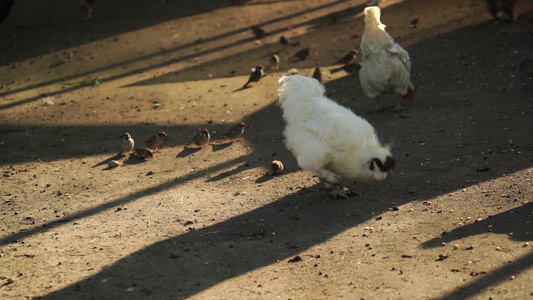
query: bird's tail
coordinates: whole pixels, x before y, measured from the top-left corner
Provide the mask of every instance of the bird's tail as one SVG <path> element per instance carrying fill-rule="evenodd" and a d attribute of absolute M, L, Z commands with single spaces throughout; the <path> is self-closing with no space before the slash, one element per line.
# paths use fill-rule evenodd
<path fill-rule="evenodd" d="M 325 89 L 323 85 L 315 79 L 299 75 L 294 75 L 284 74 L 279 81 L 282 85 L 278 90 L 278 105 L 281 106 L 285 120 L 292 120 L 301 108 L 301 106 L 315 99 L 324 95 Z"/>

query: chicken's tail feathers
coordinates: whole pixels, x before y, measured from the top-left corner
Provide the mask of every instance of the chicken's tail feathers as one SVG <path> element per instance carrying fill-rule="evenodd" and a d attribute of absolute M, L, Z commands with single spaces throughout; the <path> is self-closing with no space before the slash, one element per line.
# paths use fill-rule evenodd
<path fill-rule="evenodd" d="M 325 92 L 325 87 L 316 79 L 300 75 L 294 75 L 286 74 L 281 77 L 279 81 L 282 85 L 278 90 L 278 94 L 279 98 L 278 103 L 279 105 L 283 106 L 285 102 L 294 100 L 299 101 L 306 100 L 301 98 L 311 98 L 323 96 Z"/>
<path fill-rule="evenodd" d="M 314 78 L 307 77 L 300 75 L 289 75 L 287 74 L 282 76 L 279 81 L 282 85 L 278 90 L 278 105 L 282 108 L 285 121 L 289 122 L 295 119 L 301 112 L 302 107 L 321 98 L 325 92 L 324 86 Z"/>

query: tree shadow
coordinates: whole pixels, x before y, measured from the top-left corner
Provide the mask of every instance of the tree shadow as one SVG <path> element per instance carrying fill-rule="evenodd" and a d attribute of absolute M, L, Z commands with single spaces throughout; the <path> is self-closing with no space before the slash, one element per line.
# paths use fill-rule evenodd
<path fill-rule="evenodd" d="M 243 171 L 248 169 L 253 168 L 249 163 L 245 162 L 230 170 L 221 173 L 206 180 L 206 182 L 216 182 L 235 175 Z"/>
<path fill-rule="evenodd" d="M 24 238 L 37 234 L 48 231 L 66 222 L 77 220 L 95 215 L 105 210 L 126 204 L 145 196 L 155 194 L 163 190 L 178 186 L 188 181 L 204 176 L 202 172 L 196 172 L 198 173 L 184 175 L 160 184 L 150 187 L 146 189 L 137 191 L 125 196 L 91 208 L 71 214 L 71 215 L 41 225 L 28 230 L 25 230 L 6 235 L 0 238 L 0 246 L 12 243 Z M 240 157 L 235 159 L 229 160 L 207 168 L 207 172 L 216 172 L 241 161 Z M 135 164 L 144 163 L 148 161 L 138 159 L 135 155 L 131 155 L 127 161 L 128 164 Z"/>
<path fill-rule="evenodd" d="M 315 189 L 303 189 L 272 203 L 217 224 L 188 232 L 182 235 L 170 238 L 145 248 L 122 259 L 97 274 L 59 291 L 46 295 L 42 299 L 59 299 L 71 297 L 87 299 L 94 298 L 101 299 L 125 297 L 126 289 L 133 288 L 137 296 L 153 298 L 173 298 L 188 297 L 228 279 L 279 261 L 285 261 L 312 246 L 323 242 L 348 228 L 358 225 L 372 217 L 373 213 L 386 210 L 386 204 L 382 202 L 366 202 L 362 207 L 361 200 L 349 201 L 324 199 L 322 191 Z"/>
<path fill-rule="evenodd" d="M 511 240 L 518 241 L 529 241 L 533 239 L 530 233 L 533 233 L 533 204 L 531 202 L 523 205 L 486 218 L 481 220 L 475 220 L 473 223 L 461 226 L 449 232 L 444 232 L 437 237 L 420 244 L 422 248 L 432 248 L 441 246 L 442 241 L 448 243 L 468 237 L 487 233 L 508 235 Z"/>
<path fill-rule="evenodd" d="M 487 42 L 467 51 L 474 55 L 485 48 L 497 50 L 486 55 L 495 64 L 501 65 L 507 58 L 497 54 L 502 51 L 501 40 L 486 38 L 499 30 L 480 25 L 423 41 L 409 49 L 418 58 L 413 77 L 424 87 L 409 112 L 412 118 L 403 118 L 386 113 L 367 117 L 382 137 L 393 142 L 393 152 L 398 159 L 398 175 L 385 182 L 362 184 L 366 200 L 340 201 L 329 199 L 324 191 L 314 187 L 297 190 L 292 194 L 272 203 L 222 222 L 159 242 L 127 256 L 97 274 L 44 297 L 49 298 L 115 299 L 129 296 L 125 290 L 132 287 L 141 297 L 158 298 L 188 297 L 228 279 L 293 256 L 387 210 L 392 196 L 397 205 L 434 197 L 480 182 L 500 177 L 504 174 L 531 167 L 532 144 L 530 138 L 531 118 L 519 114 L 515 108 L 530 109 L 521 92 L 496 90 L 493 96 L 481 100 L 470 89 L 483 73 L 470 76 L 472 83 L 458 83 L 453 74 L 464 74 L 472 70 L 465 59 L 449 54 L 440 62 L 429 56 L 417 56 L 422 52 L 438 53 L 441 49 L 457 47 L 457 34 L 476 38 Z M 282 161 L 290 161 L 294 170 L 294 160 L 280 143 L 274 149 L 266 141 L 265 136 L 277 136 L 284 127 L 279 111 L 272 104 L 251 114 L 244 120 L 248 124 L 257 124 L 258 131 L 248 139 L 254 146 L 254 152 L 247 157 L 230 160 L 209 168 L 206 172 L 216 172 L 246 161 L 256 161 L 276 151 Z M 0 239 L 2 245 L 49 230 L 66 222 L 94 215 L 105 210 L 182 184 L 204 174 L 193 174 L 163 183 L 35 228 L 9 235 Z M 358 112 L 373 104 L 367 103 L 361 91 L 354 88 L 354 75 L 328 82 L 327 89 L 334 99 Z M 532 255 L 528 255 L 493 272 L 495 276 L 479 278 L 466 293 L 474 294 L 479 292 L 473 288 L 489 286 L 508 277 L 509 271 L 522 270 L 531 266 Z M 43 127 L 36 128 L 8 125 L 7 134 L 19 134 L 25 131 L 54 133 L 57 128 Z M 450 233 L 450 240 L 462 237 L 469 233 L 479 233 L 483 226 L 474 225 Z M 102 130 L 117 133 L 120 126 L 96 126 L 89 131 L 88 137 L 102 137 Z M 420 75 L 416 74 L 432 64 L 443 72 Z M 98 146 L 80 152 L 79 156 L 106 152 Z M 436 90 L 431 84 L 437 80 L 450 87 L 451 91 Z M 3 161 L 35 161 L 36 158 L 15 158 L 2 158 Z M 51 160 L 67 155 L 49 150 Z M 454 299 L 465 292 L 459 290 L 448 295 L 446 299 Z M 505 223 L 511 216 L 506 212 L 496 217 Z M 243 170 L 238 167 L 231 172 L 232 176 Z M 531 206 L 527 205 L 525 209 L 518 209 L 520 216 Z M 74 148 L 84 146 L 80 138 Z M 260 127 L 268 121 L 268 130 Z M 179 145 L 179 141 L 173 141 L 169 146 Z M 178 130 L 178 126 L 171 126 L 170 131 Z M 504 70 L 502 76 L 507 76 L 510 70 Z M 88 130 L 86 126 L 80 126 L 79 130 Z M 454 128 L 449 124 L 463 124 Z M 63 132 L 71 128 L 58 128 Z M 477 171 L 489 167 L 487 172 Z M 276 112 L 266 115 L 266 111 Z"/>
<path fill-rule="evenodd" d="M 485 275 L 464 286 L 458 288 L 445 296 L 437 299 L 445 300 L 466 299 L 480 293 L 482 291 L 503 281 L 509 280 L 510 276 L 523 272 L 533 267 L 533 250 L 527 254 L 515 260 L 511 263 L 508 263 Z"/>
<path fill-rule="evenodd" d="M 255 37 L 245 37 L 236 42 L 232 42 L 188 54 L 181 54 L 187 49 L 242 33 L 243 29 L 238 29 L 218 35 L 188 43 L 146 55 L 117 62 L 98 68 L 79 72 L 56 79 L 42 82 L 20 88 L 10 89 L 0 93 L 0 97 L 22 92 L 78 78 L 82 78 L 94 75 L 98 73 L 124 67 L 134 63 L 146 61 L 147 66 L 128 71 L 121 71 L 117 74 L 101 78 L 105 83 L 131 76 L 161 67 L 167 66 L 182 61 L 193 59 L 203 55 L 217 52 L 250 42 L 255 40 Z M 181 1 L 173 1 L 172 6 L 178 6 L 175 12 L 180 12 L 170 19 L 186 16 L 193 14 L 217 9 L 226 5 L 217 3 L 224 1 L 219 1 L 211 6 L 210 1 L 200 1 L 202 2 L 188 3 Z M 258 27 L 277 23 L 292 18 L 335 6 L 347 0 L 339 0 L 334 2 L 299 11 L 293 14 L 277 18 L 258 24 Z M 46 92 L 46 96 L 54 96 L 78 90 L 85 87 L 84 85 L 74 85 L 67 87 L 63 86 L 58 90 Z M 38 100 L 43 95 L 39 95 L 5 104 L 0 106 L 0 110 L 10 108 Z M 29 57 L 35 57 L 43 53 L 33 51 L 49 52 L 48 48 L 49 43 L 44 43 L 47 49 L 42 49 L 38 47 L 34 47 L 35 41 L 32 40 L 32 46 L 28 45 L 27 49 L 32 49 L 31 54 L 24 54 Z M 166 61 L 153 63 L 147 60 L 174 53 L 179 53 L 180 57 L 174 57 Z M 147 9 L 143 1 L 134 1 L 133 6 L 128 3 L 115 3 L 114 5 L 131 8 L 139 6 L 139 9 Z M 106 33 L 108 28 L 117 28 L 114 24 L 117 20 L 112 16 L 108 16 L 108 21 L 114 25 L 104 24 L 97 25 L 107 30 L 100 30 Z M 125 31 L 133 30 L 139 26 L 138 22 L 131 24 L 131 18 L 127 18 L 126 25 L 120 26 L 120 29 L 129 28 Z M 20 51 L 13 50 L 5 56 L 16 58 L 20 55 Z M 264 36 L 276 34 L 286 31 L 286 27 L 268 33 Z M 162 7 L 162 14 L 166 15 L 168 11 Z M 71 31 L 82 30 L 86 25 L 80 27 Z M 42 38 L 47 35 L 39 34 L 37 38 Z M 162 4 L 151 4 L 158 8 Z M 142 85 L 145 83 L 140 83 L 126 86 Z M 79 44 L 91 42 L 94 38 L 89 41 L 84 41 Z M 14 14 L 23 12 L 22 8 Z M 120 33 L 112 31 L 114 35 Z M 0 30 L 0 39 L 3 34 Z M 63 11 L 63 5 L 59 11 Z M 193 12 L 187 12 L 190 8 Z M 5 37 L 11 37 L 7 33 Z M 17 44 L 16 40 L 11 42 Z M 184 7 L 180 7 L 182 2 Z"/>

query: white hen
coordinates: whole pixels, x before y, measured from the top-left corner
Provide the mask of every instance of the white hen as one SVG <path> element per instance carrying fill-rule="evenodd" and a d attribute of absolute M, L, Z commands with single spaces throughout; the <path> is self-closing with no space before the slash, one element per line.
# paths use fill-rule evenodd
<path fill-rule="evenodd" d="M 388 147 L 383 147 L 378 140 L 374 128 L 364 119 L 357 116 L 350 110 L 325 97 L 325 88 L 317 80 L 299 75 L 284 75 L 280 80 L 281 86 L 278 90 L 279 97 L 278 102 L 283 111 L 283 117 L 287 124 L 284 132 L 286 147 L 294 154 L 300 168 L 312 171 L 330 187 L 334 187 L 333 196 L 347 197 L 349 191 L 338 184 L 340 178 L 363 181 L 372 180 L 385 180 L 388 171 L 394 168 L 395 162 Z"/>
<path fill-rule="evenodd" d="M 411 62 L 408 52 L 398 45 L 390 35 L 385 30 L 385 25 L 381 23 L 380 18 L 381 12 L 378 7 L 374 6 L 365 8 L 365 29 L 360 47 L 362 56 L 362 66 L 359 72 L 359 76 L 362 87 L 367 97 L 376 100 L 376 110 L 380 111 L 382 108 L 379 98 L 381 94 L 392 93 L 410 101 L 413 99 L 416 88 L 410 81 Z M 399 100 L 395 110 L 401 110 L 402 108 Z"/>

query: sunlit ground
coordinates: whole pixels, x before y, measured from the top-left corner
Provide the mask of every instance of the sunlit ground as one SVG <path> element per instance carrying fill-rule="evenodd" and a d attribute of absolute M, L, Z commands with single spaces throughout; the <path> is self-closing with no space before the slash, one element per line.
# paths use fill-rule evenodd
<path fill-rule="evenodd" d="M 380 4 L 388 32 L 412 54 L 413 76 L 421 95 L 407 111 L 397 114 L 366 114 L 375 106 L 362 95 L 356 68 L 342 68 L 334 63 L 362 40 L 364 1 L 251 1 L 246 5 L 234 5 L 231 1 L 187 3 L 169 0 L 155 3 L 133 2 L 97 3 L 94 20 L 86 21 L 76 4 L 19 2 L 1 27 L 0 107 L 2 170 L 0 233 L 0 295 L 8 299 L 46 295 L 51 298 L 245 298 L 444 298 L 487 297 L 524 299 L 531 294 L 531 219 L 531 129 L 531 75 L 527 76 L 527 46 L 514 49 L 496 39 L 503 36 L 531 42 L 531 2 L 520 2 L 521 26 L 490 23 L 483 1 L 387 1 Z M 348 184 L 365 196 L 345 201 L 330 199 L 310 172 L 300 170 L 282 142 L 283 123 L 276 102 L 279 75 L 295 67 L 301 75 L 311 75 L 316 61 L 320 61 L 329 96 L 369 119 L 383 139 L 391 142 L 400 166 L 386 182 Z M 157 130 L 165 130 L 170 138 L 152 160 L 145 162 L 125 157 L 123 168 L 105 169 L 118 150 L 116 134 L 128 130 L 139 144 Z M 268 58 L 276 52 L 282 57 L 279 72 L 268 71 L 260 85 L 238 91 L 256 64 L 268 65 Z M 199 128 L 208 127 L 217 143 L 202 150 L 184 148 Z M 242 142 L 223 142 L 222 134 L 241 120 L 250 125 Z M 271 159 L 284 160 L 287 174 L 274 178 L 268 174 Z M 288 59 L 303 47 L 312 47 L 310 58 L 298 63 Z M 278 44 L 281 34 L 301 43 L 296 47 Z M 258 40 L 249 28 L 258 24 L 268 34 Z M 483 31 L 500 34 L 468 44 L 470 38 L 484 38 Z M 419 27 L 409 30 L 408 24 L 418 17 Z M 303 261 L 287 263 L 298 254 Z"/>

